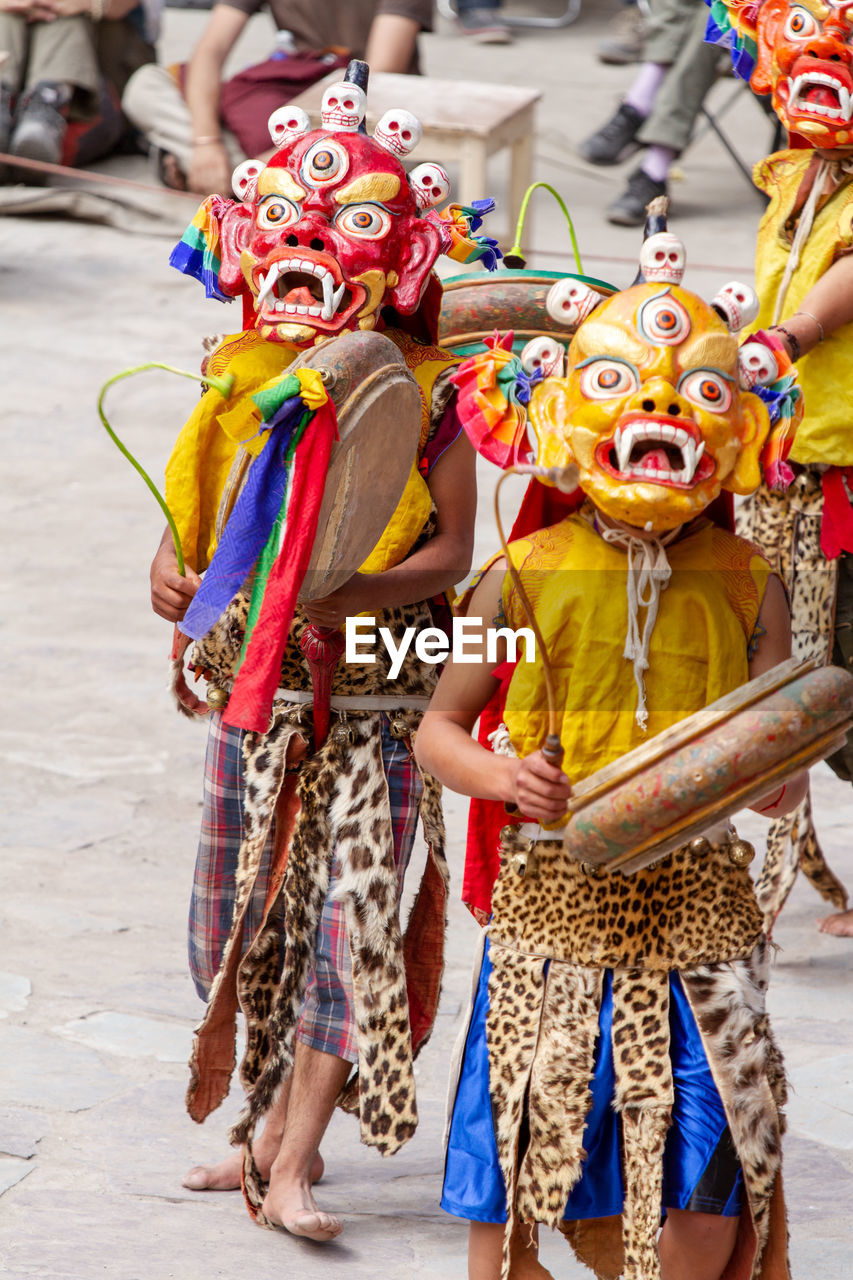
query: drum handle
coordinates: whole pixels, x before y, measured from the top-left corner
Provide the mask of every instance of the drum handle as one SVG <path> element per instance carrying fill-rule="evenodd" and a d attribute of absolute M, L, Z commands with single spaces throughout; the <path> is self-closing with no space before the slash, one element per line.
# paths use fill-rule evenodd
<path fill-rule="evenodd" d="M 527 619 L 533 632 L 542 660 L 548 711 L 548 732 L 541 750 L 548 762 L 559 767 L 563 758 L 563 750 L 560 737 L 560 719 L 556 704 L 556 696 L 553 671 L 547 649 L 531 603 L 518 572 L 512 561 L 501 517 L 499 498 L 502 484 L 511 475 L 533 476 L 545 479 L 568 493 L 577 486 L 577 469 L 573 467 L 561 468 L 546 468 L 534 465 L 519 464 L 503 471 L 496 484 L 494 495 L 494 511 L 496 526 L 509 573 Z"/>

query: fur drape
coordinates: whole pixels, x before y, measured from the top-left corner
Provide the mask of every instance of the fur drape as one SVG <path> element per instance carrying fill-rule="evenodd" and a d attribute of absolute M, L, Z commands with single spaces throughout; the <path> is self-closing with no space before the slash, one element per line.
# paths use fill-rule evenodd
<path fill-rule="evenodd" d="M 831 661 L 837 585 L 837 562 L 825 559 L 820 544 L 823 496 L 820 476 L 807 470 L 799 472 L 785 494 L 774 493 L 765 484 L 740 507 L 737 518 L 737 533 L 756 543 L 784 581 L 791 605 L 792 656 L 825 664 Z M 768 930 L 785 904 L 800 868 L 820 895 L 840 911 L 847 907 L 847 892 L 826 862 L 815 832 L 809 794 L 797 809 L 772 823 L 768 834 L 766 856 L 756 891 Z"/>

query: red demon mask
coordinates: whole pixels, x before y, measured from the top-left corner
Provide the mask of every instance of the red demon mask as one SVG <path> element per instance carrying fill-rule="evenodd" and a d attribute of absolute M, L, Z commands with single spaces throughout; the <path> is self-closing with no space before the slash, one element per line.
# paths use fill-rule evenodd
<path fill-rule="evenodd" d="M 853 26 L 850 2 L 826 3 L 821 0 L 765 0 L 756 14 L 757 65 L 749 83 L 757 93 L 771 92 L 773 108 L 788 131 L 805 139 L 809 146 L 820 150 L 853 147 L 853 77 L 851 73 Z"/>
<path fill-rule="evenodd" d="M 405 170 L 398 160 L 369 136 L 350 130 L 335 132 L 316 130 L 289 140 L 265 166 L 259 161 L 246 161 L 234 174 L 235 189 L 243 194 L 243 201 L 222 203 L 218 222 L 220 265 L 218 284 L 223 295 L 243 297 L 263 337 L 303 348 L 347 330 L 375 328 L 383 305 L 390 304 L 403 315 L 416 311 L 441 244 L 436 226 L 421 216 Z"/>

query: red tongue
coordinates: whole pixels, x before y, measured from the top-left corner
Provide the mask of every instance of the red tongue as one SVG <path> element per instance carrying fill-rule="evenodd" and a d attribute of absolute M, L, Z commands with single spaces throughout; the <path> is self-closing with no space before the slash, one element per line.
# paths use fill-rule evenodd
<path fill-rule="evenodd" d="M 837 108 L 839 104 L 837 93 L 828 86 L 822 85 L 814 85 L 809 87 L 805 95 L 806 102 L 815 105 Z"/>
<path fill-rule="evenodd" d="M 665 448 L 658 448 L 647 451 L 637 463 L 631 463 L 632 467 L 636 469 L 653 469 L 670 471 L 672 469 Z"/>
<path fill-rule="evenodd" d="M 306 285 L 302 285 L 290 290 L 285 296 L 286 303 L 291 307 L 299 305 L 308 306 L 314 306 L 319 305 L 316 298 L 312 295 L 310 288 Z"/>

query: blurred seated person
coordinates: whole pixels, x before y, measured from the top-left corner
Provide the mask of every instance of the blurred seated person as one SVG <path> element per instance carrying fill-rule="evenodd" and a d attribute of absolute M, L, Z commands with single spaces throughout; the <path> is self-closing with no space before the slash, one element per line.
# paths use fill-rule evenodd
<path fill-rule="evenodd" d="M 640 147 L 646 148 L 639 166 L 630 173 L 623 193 L 605 209 L 605 218 L 615 225 L 642 226 L 647 204 L 656 197 L 668 195 L 668 177 L 674 161 L 686 149 L 705 98 L 720 73 L 721 50 L 704 41 L 708 10 L 702 0 L 652 0 L 645 59 L 627 95 L 612 118 L 578 146 L 578 153 L 591 164 L 614 165 L 627 158 Z"/>
<path fill-rule="evenodd" d="M 132 72 L 155 59 L 154 41 L 160 6 L 132 0 L 0 0 L 0 47 L 6 55 L 0 66 L 0 150 L 20 157 L 52 163 L 86 164 L 112 151 L 128 128 L 120 107 L 121 95 Z M 34 181 L 30 170 L 26 181 Z"/>
<path fill-rule="evenodd" d="M 249 154 L 264 159 L 272 154 L 265 123 L 271 113 L 336 66 L 344 67 L 349 56 L 366 60 L 374 72 L 418 73 L 418 32 L 431 29 L 432 0 L 280 0 L 223 0 L 212 7 L 208 23 L 182 75 L 179 68 L 144 67 L 130 80 L 122 103 L 127 116 L 148 139 L 158 161 L 159 175 L 166 185 L 203 194 L 231 195 L 231 173 Z M 278 98 L 261 100 L 238 138 L 222 121 L 223 66 L 251 15 L 267 7 L 279 32 L 291 32 L 294 56 L 280 59 L 281 85 Z M 266 137 L 264 149 L 250 145 L 250 128 Z M 302 82 L 288 84 L 288 61 L 294 62 L 294 73 Z M 305 59 L 310 61 L 311 78 L 305 78 Z"/>

